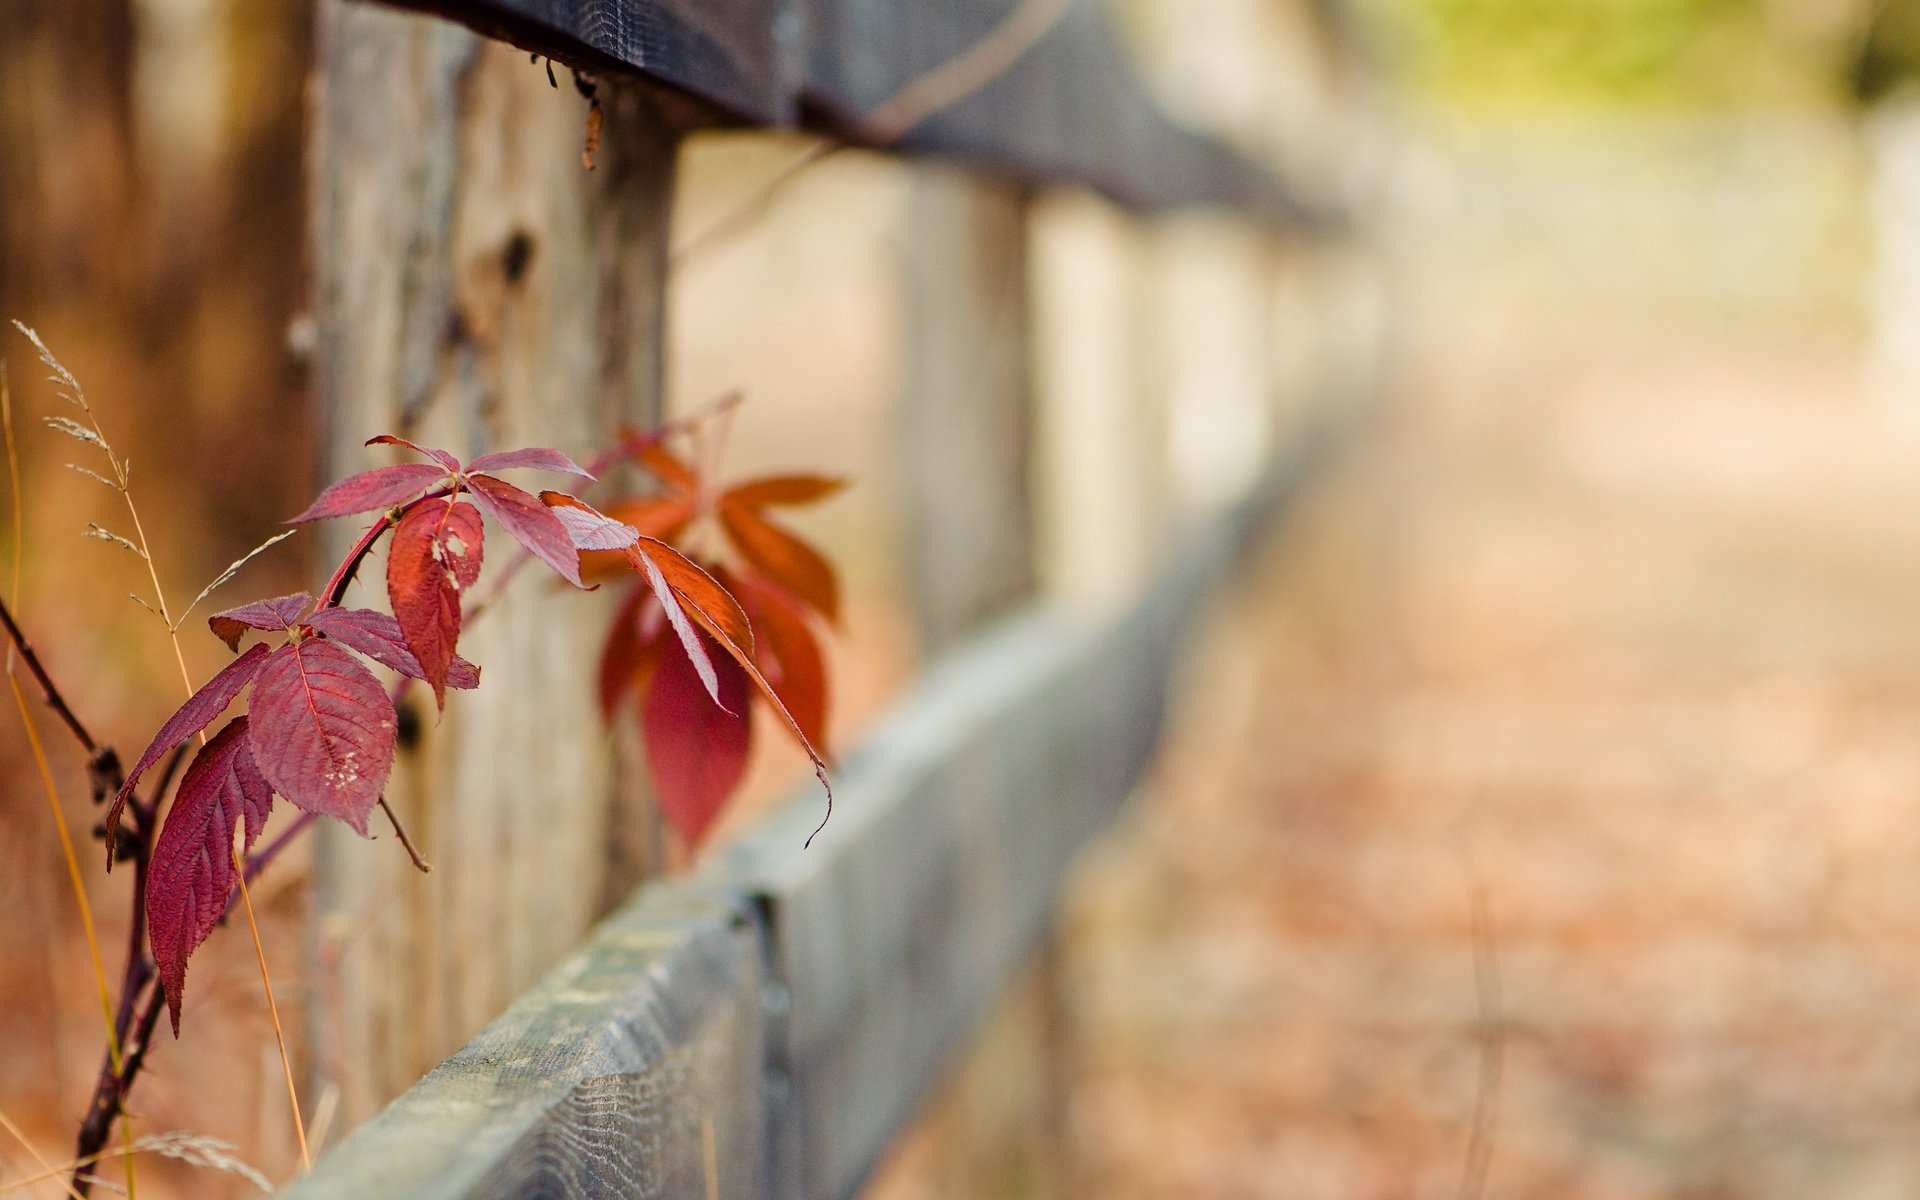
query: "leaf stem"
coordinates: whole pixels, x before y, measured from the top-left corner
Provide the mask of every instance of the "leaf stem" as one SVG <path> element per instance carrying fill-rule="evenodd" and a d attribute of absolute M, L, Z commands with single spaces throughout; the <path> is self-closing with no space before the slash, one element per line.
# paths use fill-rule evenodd
<path fill-rule="evenodd" d="M 388 803 L 383 794 L 378 801 L 379 806 L 386 815 L 394 831 L 410 858 L 414 867 L 422 874 L 430 874 L 432 870 L 431 864 L 425 861 L 415 847 L 407 832 Z"/>

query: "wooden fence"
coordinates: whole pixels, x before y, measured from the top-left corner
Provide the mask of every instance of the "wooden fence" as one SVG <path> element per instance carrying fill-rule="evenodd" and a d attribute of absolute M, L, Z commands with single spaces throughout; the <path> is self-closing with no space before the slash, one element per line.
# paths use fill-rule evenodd
<path fill-rule="evenodd" d="M 918 159 L 902 288 L 910 309 L 905 411 L 912 586 L 922 641 L 939 656 L 912 695 L 837 772 L 838 813 L 810 851 L 801 848 L 819 805 L 811 793 L 686 879 L 634 888 L 660 869 L 658 825 L 628 746 L 604 741 L 577 673 L 606 617 L 587 602 L 568 617 L 510 594 L 471 636 L 489 686 L 404 750 L 389 797 L 443 868 L 428 880 L 395 879 L 394 865 L 338 838 L 321 843 L 314 962 L 314 1091 L 335 1090 L 350 1121 L 403 1092 L 290 1191 L 294 1197 L 850 1196 L 1045 934 L 1069 862 L 1129 796 L 1155 745 L 1180 640 L 1248 543 L 1351 428 L 1377 378 L 1352 148 L 1365 145 L 1352 36 L 1331 0 L 1301 0 L 1303 56 L 1324 73 L 1317 137 L 1292 163 L 1191 132 L 1146 97 L 1096 0 L 422 0 L 397 7 L 323 0 L 314 180 L 317 364 L 329 469 L 364 465 L 358 441 L 387 428 L 467 452 L 506 443 L 593 444 L 614 421 L 659 418 L 676 146 L 693 129 L 787 126 Z M 1170 467 L 1173 390 L 1191 407 L 1234 391 L 1244 412 L 1225 424 L 1243 466 Z M 548 102 L 526 49 L 592 73 L 605 122 L 592 173 L 580 169 L 580 128 Z M 1257 312 L 1230 353 L 1198 333 L 1182 364 L 1176 289 L 1219 291 Z M 1229 224 L 1164 237 L 1144 215 L 1213 210 Z M 551 696 L 536 714 L 488 694 Z M 405 897 L 369 921 L 369 897 Z"/>

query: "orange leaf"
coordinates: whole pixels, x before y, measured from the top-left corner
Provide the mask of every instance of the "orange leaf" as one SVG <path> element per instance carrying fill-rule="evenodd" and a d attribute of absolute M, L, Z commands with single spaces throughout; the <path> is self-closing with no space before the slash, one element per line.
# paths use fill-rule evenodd
<path fill-rule="evenodd" d="M 742 600 L 758 636 L 754 658 L 804 734 L 826 757 L 831 755 L 827 734 L 828 691 L 824 659 L 803 608 L 778 588 L 751 577 L 738 581 L 726 579 Z"/>
<path fill-rule="evenodd" d="M 746 615 L 735 598 L 707 572 L 671 546 L 657 539 L 643 537 L 635 551 L 652 561 L 683 605 L 717 638 L 740 648 L 744 653 L 751 654 L 754 647 L 754 635 Z"/>
<path fill-rule="evenodd" d="M 659 443 L 642 445 L 635 453 L 635 458 L 672 490 L 677 492 L 692 493 L 698 490 L 698 478 L 694 469 Z"/>
<path fill-rule="evenodd" d="M 728 490 L 721 499 L 722 504 L 755 507 L 770 505 L 803 505 L 816 503 L 833 495 L 845 488 L 848 481 L 840 477 L 800 474 L 765 477 L 745 482 Z"/>
<path fill-rule="evenodd" d="M 831 621 L 838 621 L 838 584 L 831 565 L 802 539 L 750 508 L 727 503 L 720 508 L 720 519 L 732 543 L 751 567 Z"/>

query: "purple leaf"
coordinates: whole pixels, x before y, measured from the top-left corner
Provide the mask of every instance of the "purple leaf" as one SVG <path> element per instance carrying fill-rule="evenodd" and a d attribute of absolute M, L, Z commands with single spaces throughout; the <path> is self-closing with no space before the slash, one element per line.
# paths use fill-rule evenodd
<path fill-rule="evenodd" d="M 106 816 L 108 870 L 113 864 L 120 815 L 128 798 L 141 776 L 163 756 L 189 737 L 203 729 L 219 716 L 257 674 L 270 652 L 264 644 L 255 644 L 215 675 L 186 701 L 162 727 L 128 773 Z"/>
<path fill-rule="evenodd" d="M 447 472 L 428 464 L 410 463 L 379 468 L 348 477 L 326 488 L 308 510 L 286 523 L 297 524 L 387 508 L 414 498 L 446 478 Z"/>
<path fill-rule="evenodd" d="M 419 661 L 408 644 L 396 618 L 376 610 L 329 608 L 317 612 L 307 623 L 310 628 L 412 679 L 430 682 Z M 469 690 L 478 686 L 479 668 L 455 654 L 448 665 L 444 681 L 447 686 Z"/>
<path fill-rule="evenodd" d="M 277 649 L 260 668 L 250 706 L 254 758 L 275 791 L 306 811 L 338 818 L 366 837 L 368 817 L 378 801 L 392 765 L 397 721 L 392 702 L 373 674 L 343 648 L 327 640 L 309 639 Z"/>
<path fill-rule="evenodd" d="M 518 488 L 488 476 L 470 476 L 467 481 L 477 502 L 510 535 L 574 586 L 584 588 L 579 572 L 578 555 L 566 526 L 533 496 Z"/>
<path fill-rule="evenodd" d="M 550 448 L 527 448 L 516 450 L 486 454 L 467 465 L 468 472 L 480 472 L 522 468 L 571 474 L 591 480 L 593 476 L 563 453 Z"/>
<path fill-rule="evenodd" d="M 146 887 L 149 936 L 176 1038 L 179 1034 L 181 1003 L 188 958 L 218 923 L 225 911 L 237 879 L 232 847 L 236 828 L 244 821 L 246 847 L 251 848 L 271 809 L 272 791 L 250 753 L 247 716 L 235 718 L 201 749 L 185 772 L 153 850 Z"/>
<path fill-rule="evenodd" d="M 301 613 L 311 601 L 311 596 L 303 592 L 287 596 L 260 601 L 214 614 L 207 619 L 213 632 L 235 650 L 246 629 L 290 631 Z"/>

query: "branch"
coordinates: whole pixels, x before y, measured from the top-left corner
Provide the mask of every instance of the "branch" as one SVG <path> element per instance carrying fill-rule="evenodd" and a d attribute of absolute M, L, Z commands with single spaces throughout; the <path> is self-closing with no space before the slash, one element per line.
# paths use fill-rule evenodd
<path fill-rule="evenodd" d="M 40 688 L 47 704 L 52 708 L 90 756 L 99 755 L 99 747 L 88 730 L 73 713 L 17 624 L 12 613 L 4 601 L 0 599 L 0 623 Z"/>

